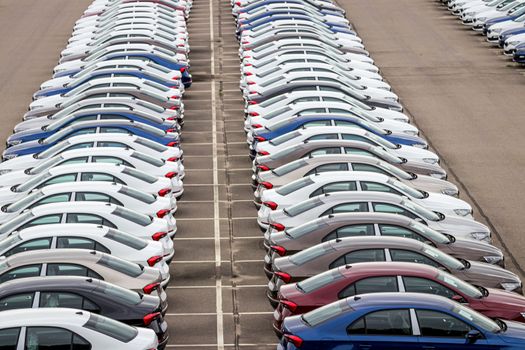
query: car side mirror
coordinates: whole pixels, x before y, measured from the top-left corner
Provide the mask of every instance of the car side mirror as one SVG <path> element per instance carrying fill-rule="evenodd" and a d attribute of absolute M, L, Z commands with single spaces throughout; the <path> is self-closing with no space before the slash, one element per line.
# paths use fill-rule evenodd
<path fill-rule="evenodd" d="M 450 298 L 456 302 L 461 303 L 466 303 L 467 301 L 460 295 L 455 295 Z"/>
<path fill-rule="evenodd" d="M 479 339 L 482 337 L 481 333 L 477 330 L 472 330 L 468 332 L 466 336 L 467 342 L 469 344 L 473 344 Z"/>

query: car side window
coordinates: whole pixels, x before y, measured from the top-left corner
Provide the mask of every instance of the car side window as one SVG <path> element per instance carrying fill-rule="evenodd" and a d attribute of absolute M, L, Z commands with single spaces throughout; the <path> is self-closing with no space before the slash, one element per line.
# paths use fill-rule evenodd
<path fill-rule="evenodd" d="M 52 240 L 51 236 L 47 238 L 37 239 L 32 240 L 22 243 L 3 254 L 5 257 L 22 252 L 35 250 L 46 249 L 50 249 Z"/>
<path fill-rule="evenodd" d="M 400 336 L 409 336 L 413 334 L 412 332 L 411 321 L 408 309 L 400 309 L 396 310 L 383 310 L 369 313 L 346 328 L 349 335 L 377 335 Z"/>
<path fill-rule="evenodd" d="M 445 297 L 450 298 L 457 294 L 452 290 L 434 281 L 428 279 L 416 277 L 406 277 L 402 277 L 406 292 L 424 293 L 438 295 Z"/>
<path fill-rule="evenodd" d="M 93 142 L 83 142 L 85 143 L 81 143 L 75 144 L 70 146 L 65 149 L 64 148 L 64 152 L 66 151 L 79 149 L 92 148 L 94 144 Z"/>
<path fill-rule="evenodd" d="M 323 238 L 323 241 L 339 238 L 351 237 L 360 236 L 371 236 L 375 235 L 374 226 L 373 224 L 360 224 L 358 225 L 350 225 L 341 227 L 333 231 Z"/>
<path fill-rule="evenodd" d="M 472 330 L 471 326 L 452 316 L 444 313 L 428 310 L 416 310 L 416 314 L 420 330 L 422 336 L 429 337 L 465 338 L 468 332 Z"/>
<path fill-rule="evenodd" d="M 339 292 L 338 296 L 340 299 L 360 294 L 372 293 L 389 292 L 398 292 L 399 290 L 396 276 L 383 276 L 379 277 L 375 277 L 365 278 L 354 283 L 346 287 Z"/>
<path fill-rule="evenodd" d="M 96 128 L 83 128 L 85 129 L 81 129 L 70 134 L 69 133 L 69 137 L 78 136 L 78 135 L 93 134 L 96 132 Z M 88 108 L 91 108 L 89 105 Z"/>
<path fill-rule="evenodd" d="M 128 162 L 122 159 L 117 157 L 105 156 L 93 156 L 92 158 L 92 162 L 97 163 L 108 163 L 124 165 L 130 167 L 135 167 L 132 165 Z"/>
<path fill-rule="evenodd" d="M 64 175 L 60 175 L 52 178 L 37 186 L 36 187 L 37 189 L 54 184 L 72 182 L 76 181 L 76 174 L 66 174 Z"/>
<path fill-rule="evenodd" d="M 45 349 L 62 350 L 87 350 L 91 349 L 91 344 L 78 335 L 66 329 L 55 327 L 28 327 L 26 331 L 25 350 L 41 350 Z"/>
<path fill-rule="evenodd" d="M 352 147 L 346 147 L 344 148 L 345 154 L 352 154 L 357 155 L 370 156 L 375 157 L 375 155 L 366 150 L 361 149 Z"/>
<path fill-rule="evenodd" d="M 129 148 L 126 144 L 118 142 L 106 141 L 98 141 L 97 143 L 97 147 L 112 147 L 125 148 Z"/>
<path fill-rule="evenodd" d="M 401 207 L 400 207 L 396 205 L 384 203 L 373 203 L 373 208 L 375 212 L 389 213 L 402 215 L 410 218 L 413 219 L 417 218 L 417 216 Z"/>
<path fill-rule="evenodd" d="M 398 195 L 402 195 L 400 192 L 384 184 L 368 181 L 361 181 L 360 183 L 362 191 L 368 191 L 381 192 L 390 193 Z"/>
<path fill-rule="evenodd" d="M 102 193 L 86 192 L 77 192 L 76 195 L 76 201 L 93 201 L 110 203 L 122 206 L 124 205 L 122 203 L 111 196 Z"/>
<path fill-rule="evenodd" d="M 331 124 L 330 120 L 321 120 L 317 121 L 313 121 L 305 123 L 301 126 L 304 128 L 312 127 L 325 126 L 330 126 Z"/>
<path fill-rule="evenodd" d="M 328 210 L 320 216 L 325 216 L 325 215 L 338 213 L 359 212 L 368 212 L 368 204 L 365 202 L 359 202 L 355 203 L 346 203 L 335 206 Z"/>
<path fill-rule="evenodd" d="M 32 265 L 27 265 L 11 269 L 11 270 L 4 273 L 0 276 L 0 284 L 11 280 L 22 278 L 33 277 L 39 276 L 41 272 L 42 264 L 34 264 Z"/>
<path fill-rule="evenodd" d="M 87 163 L 88 159 L 87 155 L 86 157 L 78 157 L 66 160 L 56 165 L 63 165 L 74 164 Z"/>
<path fill-rule="evenodd" d="M 0 299 L 0 311 L 3 311 L 16 309 L 31 308 L 33 304 L 34 293 L 24 293 L 13 295 L 8 296 Z M 0 342 L 0 349 L 4 349 L 3 346 L 5 344 Z"/>
<path fill-rule="evenodd" d="M 17 350 L 19 334 L 20 332 L 20 328 L 8 328 L 6 329 L 1 329 L 0 332 L 0 343 L 2 347 L 0 349 L 3 350 Z"/>
<path fill-rule="evenodd" d="M 41 225 L 53 224 L 57 224 L 61 222 L 62 214 L 50 214 L 52 215 L 48 215 L 36 218 L 30 221 L 18 228 L 18 230 L 21 230 L 25 228 Z"/>
<path fill-rule="evenodd" d="M 107 174 L 102 173 L 84 172 L 85 173 L 81 173 L 81 181 L 99 181 L 114 182 L 120 184 L 125 184 L 123 181 L 114 176 Z"/>
<path fill-rule="evenodd" d="M 308 138 L 304 141 L 324 140 L 337 139 L 338 139 L 338 134 L 334 133 L 330 134 L 325 134 L 315 135 Z"/>
<path fill-rule="evenodd" d="M 348 168 L 348 163 L 333 163 L 329 164 L 324 164 L 317 167 L 316 167 L 308 172 L 305 176 L 327 172 L 336 171 L 346 171 L 350 168 Z"/>
<path fill-rule="evenodd" d="M 382 236 L 400 237 L 404 238 L 408 238 L 415 239 L 422 242 L 427 242 L 428 240 L 416 233 L 406 228 L 394 225 L 390 225 L 380 224 L 379 227 Z"/>
<path fill-rule="evenodd" d="M 339 147 L 328 147 L 324 148 L 321 148 L 310 152 L 304 157 L 311 156 L 315 156 L 333 154 L 341 154 L 341 148 Z"/>
<path fill-rule="evenodd" d="M 367 262 L 386 261 L 384 249 L 362 249 L 364 250 L 359 250 L 348 253 L 340 257 L 330 264 L 330 268 L 334 268 L 340 266 L 346 265 L 347 264 L 351 264 L 363 262 Z"/>
<path fill-rule="evenodd" d="M 68 214 L 67 215 L 66 222 L 69 223 L 85 223 L 101 225 L 107 226 L 113 228 L 117 228 L 114 224 L 100 216 L 92 214 L 84 214 L 70 213 Z"/>
<path fill-rule="evenodd" d="M 353 162 L 352 167 L 354 171 L 359 171 L 372 172 L 381 174 L 386 175 L 390 175 L 390 174 L 379 168 L 373 165 L 367 164 L 358 163 L 354 163 Z"/>
<path fill-rule="evenodd" d="M 92 312 L 97 312 L 101 309 L 95 304 L 89 300 L 79 295 L 73 293 L 61 292 L 41 292 L 40 295 L 39 307 L 43 308 L 56 307 L 71 308 L 84 310 Z"/>
<path fill-rule="evenodd" d="M 53 263 L 47 265 L 47 269 L 46 276 L 73 276 L 90 277 L 98 279 L 103 280 L 102 276 L 87 267 L 75 264 L 59 263 Z"/>
<path fill-rule="evenodd" d="M 116 133 L 127 134 L 128 132 L 126 129 L 114 127 L 100 127 L 100 133 Z"/>
<path fill-rule="evenodd" d="M 357 186 L 355 181 L 344 181 L 340 182 L 336 182 L 327 184 L 321 187 L 315 191 L 311 193 L 310 198 L 313 197 L 317 196 L 324 193 L 329 193 L 343 191 L 355 191 L 357 190 Z"/>
<path fill-rule="evenodd" d="M 369 140 L 363 136 L 351 134 L 342 134 L 342 139 L 344 140 L 357 141 L 369 143 Z"/>
<path fill-rule="evenodd" d="M 399 262 L 407 262 L 418 263 L 432 266 L 436 267 L 440 267 L 441 265 L 429 258 L 423 255 L 416 252 L 406 250 L 398 249 L 390 249 L 390 253 L 392 261 Z"/>
<path fill-rule="evenodd" d="M 111 253 L 110 250 L 101 244 L 93 240 L 87 238 L 77 237 L 58 237 L 57 242 L 57 248 L 60 249 L 66 248 L 69 249 L 81 249 L 94 250 L 106 253 Z"/>
<path fill-rule="evenodd" d="M 64 193 L 60 194 L 57 194 L 49 196 L 38 201 L 30 206 L 29 208 L 33 208 L 41 205 L 53 203 L 69 202 L 71 195 L 71 193 Z"/>

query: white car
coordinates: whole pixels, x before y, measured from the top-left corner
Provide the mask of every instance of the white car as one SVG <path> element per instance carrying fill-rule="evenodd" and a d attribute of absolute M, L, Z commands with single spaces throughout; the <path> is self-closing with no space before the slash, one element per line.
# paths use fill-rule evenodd
<path fill-rule="evenodd" d="M 322 194 L 346 191 L 363 191 L 393 193 L 405 197 L 418 204 L 430 210 L 439 212 L 448 215 L 455 215 L 472 219 L 472 207 L 463 200 L 440 193 L 431 193 L 418 190 L 405 183 L 388 176 L 376 173 L 356 171 L 350 172 L 326 172 L 301 178 L 279 188 L 265 190 L 261 196 L 262 205 L 258 213 L 258 222 L 260 226 L 266 229 L 270 213 L 278 209 L 286 209 L 295 204 L 300 203 Z"/>
<path fill-rule="evenodd" d="M 523 34 L 519 34 L 513 35 L 506 39 L 504 45 L 504 54 L 507 56 L 513 56 L 513 55 L 516 50 L 517 46 L 523 44 L 525 41 L 525 33 L 521 33 Z"/>
<path fill-rule="evenodd" d="M 12 186 L 8 186 L 0 187 L 0 201 L 16 201 L 26 196 L 32 190 L 53 184 L 79 181 L 103 181 L 114 182 L 134 188 L 139 188 L 145 192 L 162 196 L 168 196 L 180 197 L 183 192 L 174 192 L 171 186 L 173 182 L 169 179 L 164 177 L 155 177 L 143 171 L 128 167 L 123 165 L 108 163 L 82 163 L 80 164 L 72 164 L 59 166 L 51 168 L 28 180 Z"/>
<path fill-rule="evenodd" d="M 84 249 L 100 251 L 134 263 L 147 265 L 147 260 L 154 256 L 162 256 L 168 264 L 174 256 L 173 240 L 161 240 L 160 234 L 148 239 L 141 238 L 141 232 L 125 232 L 108 227 L 94 224 L 51 224 L 26 228 L 13 233 L 0 242 L 0 256 L 9 256 L 22 252 L 45 249 Z"/>
<path fill-rule="evenodd" d="M 258 142 L 255 147 L 256 154 L 274 154 L 279 151 L 288 147 L 302 143 L 306 141 L 337 139 L 365 142 L 375 146 L 379 146 L 396 156 L 412 161 L 420 161 L 430 164 L 438 164 L 440 161 L 438 155 L 431 151 L 416 147 L 404 145 L 398 145 L 393 143 L 366 130 L 350 126 L 338 125 L 332 126 L 317 126 L 307 127 L 287 133 L 269 141 Z"/>
<path fill-rule="evenodd" d="M 156 177 L 165 177 L 171 180 L 171 187 L 177 192 L 182 189 L 183 184 L 178 176 L 184 172 L 184 166 L 181 167 L 177 162 L 170 162 L 133 150 L 116 147 L 96 147 L 70 150 L 45 160 L 37 159 L 29 168 L 8 172 L 4 172 L 0 177 L 0 185 L 7 186 L 21 184 L 37 176 L 54 167 L 71 164 L 102 163 L 120 164 L 140 170 Z"/>
<path fill-rule="evenodd" d="M 111 203 L 91 202 L 70 202 L 66 203 L 54 203 L 38 206 L 25 211 L 18 216 L 0 225 L 0 237 L 4 238 L 12 232 L 20 230 L 24 228 L 47 224 L 70 223 L 88 223 L 106 226 L 127 232 L 141 231 L 145 238 L 151 238 L 154 233 L 161 232 L 167 232 L 170 237 L 175 236 L 177 228 L 175 221 L 169 222 L 164 219 L 151 217 L 137 212 Z"/>
<path fill-rule="evenodd" d="M 288 228 L 294 227 L 319 217 L 342 212 L 379 212 L 394 213 L 410 217 L 440 232 L 467 239 L 474 239 L 489 242 L 491 241 L 491 235 L 488 227 L 474 220 L 457 216 L 451 216 L 433 212 L 415 203 L 407 198 L 395 194 L 375 192 L 336 192 L 334 193 L 320 195 L 282 210 L 272 211 L 269 216 L 269 231 L 282 231 Z"/>
<path fill-rule="evenodd" d="M 3 223 L 14 218 L 25 210 L 49 203 L 57 203 L 78 202 L 85 201 L 110 203 L 122 206 L 146 215 L 155 216 L 166 219 L 168 222 L 175 220 L 173 216 L 177 208 L 176 200 L 172 197 L 166 197 L 156 196 L 138 189 L 115 183 L 102 181 L 87 181 L 83 182 L 73 182 L 56 184 L 43 187 L 32 191 L 25 197 L 14 202 L 7 201 L 3 202 L 0 201 L 0 223 Z"/>
<path fill-rule="evenodd" d="M 517 18 L 514 19 L 496 23 L 488 27 L 487 34 L 487 41 L 492 42 L 498 43 L 500 34 L 505 31 L 514 29 L 523 28 L 525 23 L 525 10 L 522 10 L 523 14 Z"/>
<path fill-rule="evenodd" d="M 140 350 L 147 350 L 156 349 L 158 345 L 157 334 L 151 329 L 133 327 L 106 317 L 79 310 L 63 308 L 43 308 L 41 309 L 22 309 L 3 311 L 0 323 L 0 337 L 5 345 L 10 349 L 22 349 L 61 348 L 65 345 L 72 349 L 81 348 L 85 349 Z M 68 344 L 63 344 L 61 339 L 69 339 Z"/>
<path fill-rule="evenodd" d="M 483 31 L 484 24 L 489 20 L 497 17 L 508 16 L 512 15 L 515 12 L 524 8 L 525 8 L 525 3 L 521 0 L 516 0 L 513 2 L 509 3 L 502 7 L 503 3 L 499 5 L 495 8 L 479 13 L 475 16 L 470 24 L 474 30 L 479 31 Z"/>
<path fill-rule="evenodd" d="M 118 133 L 98 133 L 92 134 L 78 135 L 64 140 L 49 148 L 39 153 L 19 156 L 0 163 L 0 175 L 13 171 L 25 169 L 33 167 L 45 161 L 66 151 L 84 148 L 104 148 L 109 147 L 134 150 L 148 155 L 155 158 L 177 163 L 181 167 L 183 158 L 183 151 L 177 146 L 172 147 L 166 146 L 150 140 L 135 135 Z M 184 172 L 178 176 L 182 179 L 184 176 Z"/>
<path fill-rule="evenodd" d="M 476 16 L 481 13 L 487 11 L 494 9 L 500 9 L 512 3 L 516 0 L 495 0 L 489 3 L 484 3 L 472 6 L 464 7 L 460 16 L 462 22 L 466 25 L 471 25 L 474 21 Z"/>

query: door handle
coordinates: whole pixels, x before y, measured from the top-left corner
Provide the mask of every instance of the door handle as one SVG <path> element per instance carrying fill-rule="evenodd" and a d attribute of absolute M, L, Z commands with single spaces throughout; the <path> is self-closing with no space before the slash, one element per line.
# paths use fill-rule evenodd
<path fill-rule="evenodd" d="M 433 350 L 437 348 L 434 346 L 422 346 L 422 349 L 427 350 Z"/>
<path fill-rule="evenodd" d="M 371 349 L 372 347 L 372 345 L 370 344 L 361 344 L 358 346 L 362 349 Z"/>

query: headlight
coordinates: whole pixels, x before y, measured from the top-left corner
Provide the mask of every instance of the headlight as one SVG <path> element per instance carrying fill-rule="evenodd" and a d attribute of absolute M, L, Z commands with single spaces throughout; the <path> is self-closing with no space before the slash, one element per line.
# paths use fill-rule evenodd
<path fill-rule="evenodd" d="M 458 190 L 454 188 L 445 188 L 447 189 L 443 189 L 442 192 L 443 194 L 451 196 L 454 196 L 458 195 Z"/>
<path fill-rule="evenodd" d="M 483 22 L 487 20 L 487 17 L 480 17 L 476 19 L 476 21 Z"/>
<path fill-rule="evenodd" d="M 423 161 L 426 163 L 431 164 L 435 164 L 439 162 L 439 160 L 434 158 L 423 158 Z"/>
<path fill-rule="evenodd" d="M 411 145 L 411 146 L 423 149 L 426 149 L 427 147 L 427 145 L 425 144 L 415 144 Z"/>
<path fill-rule="evenodd" d="M 403 132 L 406 134 L 413 136 L 417 136 L 419 132 L 416 130 L 404 130 Z"/>
<path fill-rule="evenodd" d="M 2 175 L 8 173 L 12 171 L 11 169 L 2 169 L 4 170 L 0 170 L 0 175 Z"/>
<path fill-rule="evenodd" d="M 508 45 L 516 46 L 520 44 L 522 42 L 518 41 L 512 41 L 507 43 L 509 44 Z"/>
<path fill-rule="evenodd" d="M 473 213 L 472 209 L 454 209 L 455 214 L 459 216 L 464 216 L 471 215 Z"/>
<path fill-rule="evenodd" d="M 18 154 L 6 154 L 8 155 L 4 155 L 2 156 L 3 160 L 7 160 L 12 159 L 18 156 L 16 155 Z"/>
<path fill-rule="evenodd" d="M 520 312 L 520 315 L 523 317 L 521 318 L 525 318 L 525 312 Z"/>
<path fill-rule="evenodd" d="M 395 121 L 403 122 L 407 122 L 407 119 L 403 118 L 394 118 Z"/>
<path fill-rule="evenodd" d="M 506 290 L 509 291 L 513 291 L 521 287 L 521 283 L 517 282 L 504 282 L 506 283 L 501 283 L 501 287 Z"/>
<path fill-rule="evenodd" d="M 491 264 L 495 264 L 501 261 L 502 259 L 502 257 L 500 256 L 484 256 L 483 258 L 486 262 Z"/>
<path fill-rule="evenodd" d="M 11 146 L 20 144 L 21 143 L 23 142 L 20 140 L 11 140 L 13 141 L 9 141 L 8 144 L 9 145 Z"/>
<path fill-rule="evenodd" d="M 489 238 L 490 237 L 488 232 L 471 232 L 470 234 L 474 239 L 482 241 L 488 240 Z"/>
<path fill-rule="evenodd" d="M 495 28 L 488 31 L 491 33 L 501 33 L 503 29 L 501 28 Z"/>
<path fill-rule="evenodd" d="M 396 97 L 389 96 L 384 98 L 387 100 L 388 100 L 396 102 L 399 100 L 397 97 Z"/>

